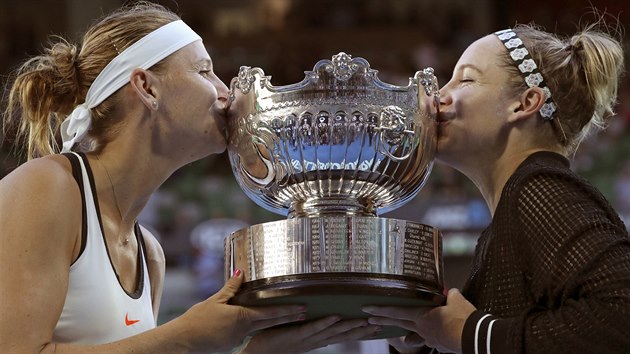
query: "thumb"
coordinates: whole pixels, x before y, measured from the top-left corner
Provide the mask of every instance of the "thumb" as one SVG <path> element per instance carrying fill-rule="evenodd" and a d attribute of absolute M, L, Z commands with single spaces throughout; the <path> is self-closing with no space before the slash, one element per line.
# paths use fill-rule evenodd
<path fill-rule="evenodd" d="M 459 289 L 455 288 L 450 288 L 447 294 L 447 298 L 456 297 L 463 297 Z"/>
<path fill-rule="evenodd" d="M 464 298 L 459 289 L 455 288 L 450 288 L 447 294 L 447 304 L 453 304 L 460 301 Z"/>
<path fill-rule="evenodd" d="M 234 273 L 234 275 L 229 279 L 227 281 L 221 289 L 210 298 L 214 301 L 220 303 L 227 303 L 236 293 L 239 289 L 243 281 L 243 274 L 241 270 L 237 269 Z"/>

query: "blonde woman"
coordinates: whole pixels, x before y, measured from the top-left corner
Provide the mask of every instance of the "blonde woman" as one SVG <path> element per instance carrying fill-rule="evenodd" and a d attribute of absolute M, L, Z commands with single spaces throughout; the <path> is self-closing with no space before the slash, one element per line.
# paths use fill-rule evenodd
<path fill-rule="evenodd" d="M 618 81 L 623 69 L 623 52 L 619 41 L 593 25 L 568 38 L 562 38 L 531 25 L 520 25 L 484 37 L 471 44 L 460 57 L 451 79 L 440 91 L 439 135 L 437 156 L 440 161 L 459 170 L 472 180 L 481 192 L 493 217 L 492 222 L 479 238 L 470 275 L 461 294 L 456 288 L 449 292 L 446 305 L 431 310 L 369 307 L 364 310 L 375 316 L 368 320 L 375 325 L 395 324 L 413 332 L 405 338 L 390 341 L 402 353 L 438 351 L 461 353 L 627 353 L 630 346 L 630 240 L 625 226 L 608 202 L 591 184 L 571 171 L 569 160 L 582 138 L 612 115 L 617 96 Z"/>

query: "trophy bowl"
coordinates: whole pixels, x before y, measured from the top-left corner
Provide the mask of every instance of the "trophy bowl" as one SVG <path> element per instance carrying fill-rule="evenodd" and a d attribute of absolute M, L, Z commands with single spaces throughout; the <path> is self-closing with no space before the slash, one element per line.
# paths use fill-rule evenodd
<path fill-rule="evenodd" d="M 437 306 L 444 303 L 441 234 L 437 228 L 414 222 L 377 216 L 401 206 L 417 195 L 430 174 L 435 153 L 439 97 L 437 80 L 431 68 L 416 72 L 406 87 L 383 83 L 366 60 L 342 52 L 327 60 L 319 60 L 300 83 L 274 87 L 261 68 L 241 67 L 238 76 L 231 81 L 228 116 L 228 153 L 234 175 L 246 195 L 260 206 L 278 214 L 286 215 L 287 219 L 254 225 L 234 232 L 225 239 L 225 274 L 227 279 L 237 268 L 244 272 L 244 285 L 231 301 L 236 304 L 251 306 L 282 304 L 303 304 L 307 306 L 306 320 L 337 314 L 347 319 L 368 317 L 360 308 L 366 305 L 402 306 Z M 406 331 L 396 327 L 384 327 L 379 338 L 403 335 Z"/>

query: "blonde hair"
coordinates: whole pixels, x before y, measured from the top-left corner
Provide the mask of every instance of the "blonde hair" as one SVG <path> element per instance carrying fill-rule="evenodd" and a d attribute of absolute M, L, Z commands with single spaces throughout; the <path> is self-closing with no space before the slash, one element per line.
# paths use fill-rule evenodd
<path fill-rule="evenodd" d="M 19 152 L 25 148 L 28 159 L 59 152 L 59 129 L 61 124 L 78 104 L 84 102 L 88 89 L 97 76 L 110 61 L 126 48 L 144 36 L 161 26 L 181 18 L 161 5 L 142 1 L 122 7 L 100 20 L 84 34 L 80 48 L 61 37 L 55 35 L 43 54 L 27 60 L 14 74 L 13 83 L 9 92 L 3 119 L 3 128 L 5 135 L 11 130 L 15 131 L 16 137 L 15 146 Z M 95 144 L 104 144 L 111 138 L 120 122 L 109 118 L 114 111 L 118 97 L 117 92 L 92 110 L 93 123 L 89 133 Z M 159 63 L 150 69 L 159 70 Z"/>
<path fill-rule="evenodd" d="M 618 84 L 624 69 L 624 53 L 620 42 L 612 33 L 620 33 L 620 27 L 609 28 L 601 18 L 596 22 L 586 26 L 571 37 L 563 38 L 547 32 L 532 24 L 520 24 L 512 28 L 521 39 L 537 64 L 550 89 L 554 101 L 557 107 L 554 117 L 561 126 L 567 139 L 563 144 L 564 151 L 567 155 L 575 151 L 583 139 L 596 129 L 603 129 L 607 119 L 613 115 L 617 97 Z M 516 79 L 512 81 L 515 90 L 523 90 L 527 88 L 513 61 L 506 52 L 504 64 Z M 556 131 L 557 139 L 561 141 L 560 132 Z"/>

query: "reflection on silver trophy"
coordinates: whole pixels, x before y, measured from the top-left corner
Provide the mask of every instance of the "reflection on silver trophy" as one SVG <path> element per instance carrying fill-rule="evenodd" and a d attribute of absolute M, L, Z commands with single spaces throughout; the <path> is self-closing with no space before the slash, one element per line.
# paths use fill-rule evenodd
<path fill-rule="evenodd" d="M 342 52 L 327 60 L 320 60 L 301 82 L 284 86 L 273 86 L 260 68 L 241 67 L 239 74 L 231 82 L 228 152 L 235 177 L 246 194 L 259 205 L 278 214 L 287 215 L 288 219 L 251 226 L 232 233 L 225 241 L 225 270 L 228 277 L 237 269 L 244 271 L 245 283 L 233 300 L 237 304 L 255 305 L 278 304 L 307 304 L 307 320 L 340 313 L 345 318 L 367 317 L 360 309 L 362 305 L 435 306 L 444 302 L 442 272 L 441 235 L 437 229 L 425 224 L 377 216 L 401 206 L 412 199 L 422 188 L 432 168 L 436 142 L 438 95 L 438 84 L 431 68 L 418 71 L 405 87 L 383 83 L 366 60 Z M 381 337 L 389 337 L 405 333 L 399 328 L 384 328 Z"/>

